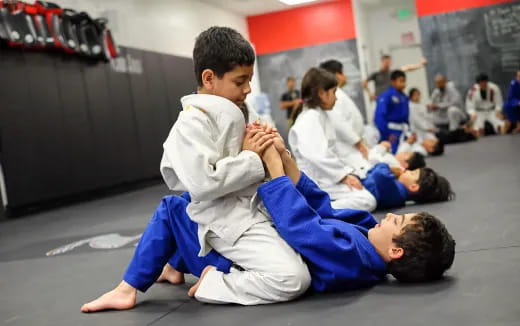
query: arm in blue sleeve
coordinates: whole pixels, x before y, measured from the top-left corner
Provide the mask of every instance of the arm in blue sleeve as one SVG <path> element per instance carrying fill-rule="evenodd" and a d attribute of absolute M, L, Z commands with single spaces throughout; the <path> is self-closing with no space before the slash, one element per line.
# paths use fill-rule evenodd
<path fill-rule="evenodd" d="M 355 224 L 363 227 L 369 229 L 375 226 L 377 222 L 369 212 L 361 210 L 345 209 L 332 209 L 331 202 L 329 195 L 325 191 L 321 190 L 317 184 L 302 172 L 300 178 L 295 188 L 303 195 L 309 206 L 317 212 L 323 219 L 337 219 L 351 224 Z"/>
<path fill-rule="evenodd" d="M 519 105 L 520 101 L 520 98 L 515 97 L 515 88 L 520 87 L 518 84 L 514 83 L 512 83 L 509 88 L 507 101 L 506 102 L 504 106 L 504 107 L 508 107 L 513 108 Z"/>
<path fill-rule="evenodd" d="M 350 248 L 354 245 L 350 236 L 344 234 L 332 225 L 325 223 L 318 213 L 308 204 L 305 198 L 294 186 L 288 177 L 282 176 L 260 186 L 258 192 L 264 204 L 272 218 L 277 230 L 285 241 L 295 250 L 312 262 L 329 261 L 338 260 L 334 257 L 346 248 Z M 344 225 L 349 229 L 347 224 Z"/>
<path fill-rule="evenodd" d="M 380 133 L 380 140 L 387 140 L 389 135 L 388 122 L 386 117 L 387 115 L 389 102 L 388 99 L 382 96 L 378 99 L 375 115 L 374 121 Z"/>
<path fill-rule="evenodd" d="M 378 207 L 382 208 L 385 207 L 398 207 L 404 205 L 406 198 L 403 198 L 399 189 L 398 182 L 396 176 L 392 173 L 388 164 L 384 163 L 378 163 L 373 168 L 370 177 L 374 178 L 376 186 L 379 192 Z"/>

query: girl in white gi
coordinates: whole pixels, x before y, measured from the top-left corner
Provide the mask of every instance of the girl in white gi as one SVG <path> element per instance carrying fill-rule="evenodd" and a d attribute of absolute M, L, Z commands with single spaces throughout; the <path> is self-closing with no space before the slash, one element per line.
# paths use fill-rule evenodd
<path fill-rule="evenodd" d="M 485 74 L 480 74 L 476 79 L 476 83 L 468 92 L 466 100 L 466 104 L 467 112 L 470 114 L 473 125 L 473 129 L 479 131 L 480 135 L 484 136 L 484 126 L 486 121 L 492 124 L 495 132 L 498 133 L 506 133 L 505 122 L 498 117 L 502 112 L 503 100 L 501 92 L 497 85 L 489 81 L 489 77 Z"/>
<path fill-rule="evenodd" d="M 361 184 L 352 167 L 347 166 L 340 158 L 336 147 L 336 133 L 326 112 L 335 106 L 337 81 L 334 75 L 321 68 L 311 68 L 304 77 L 302 83 L 302 95 L 305 105 L 302 112 L 289 132 L 289 142 L 295 158 L 303 171 L 308 175 L 325 191 L 330 194 L 333 208 L 346 208 L 372 210 L 376 208 L 376 200 Z"/>
<path fill-rule="evenodd" d="M 201 250 L 198 256 L 204 256 L 212 249 L 239 265 L 240 269 L 234 267 L 228 275 L 209 267 L 203 271 L 204 278 L 188 292 L 200 301 L 211 303 L 233 303 L 245 305 L 263 304 L 291 300 L 305 292 L 310 285 L 310 276 L 307 267 L 299 255 L 282 239 L 274 228 L 267 213 L 259 209 L 259 200 L 255 196 L 257 188 L 265 178 L 264 167 L 259 155 L 272 144 L 275 135 L 250 129 L 244 137 L 247 120 L 251 121 L 256 119 L 254 112 L 242 112 L 239 107 L 243 104 L 250 89 L 249 83 L 252 77 L 255 54 L 250 44 L 236 31 L 223 27 L 213 27 L 198 35 L 193 53 L 194 63 L 199 93 L 182 97 L 183 109 L 164 144 L 164 153 L 161 163 L 161 172 L 166 183 L 171 190 L 189 192 L 192 200 L 186 209 L 192 220 L 198 224 L 198 234 Z M 117 288 L 94 301 L 84 305 L 81 311 L 90 312 L 109 308 L 126 309 L 135 306 L 136 286 L 124 280 Z"/>

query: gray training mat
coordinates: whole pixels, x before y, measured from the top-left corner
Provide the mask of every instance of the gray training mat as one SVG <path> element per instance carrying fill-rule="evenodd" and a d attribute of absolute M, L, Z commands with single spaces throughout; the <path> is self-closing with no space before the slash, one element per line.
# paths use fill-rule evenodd
<path fill-rule="evenodd" d="M 179 286 L 156 284 L 145 294 L 139 294 L 137 307 L 129 311 L 114 311 L 92 314 L 80 314 L 80 305 L 117 286 L 133 253 L 138 235 L 142 232 L 163 195 L 169 194 L 166 187 L 162 185 L 0 223 L 0 325 L 40 326 L 73 325 L 198 325 L 224 326 L 243 325 L 253 326 L 284 325 L 357 325 L 413 326 L 420 325 L 520 325 L 520 135 L 487 137 L 477 142 L 447 146 L 444 157 L 428 158 L 428 164 L 450 180 L 457 195 L 455 201 L 429 205 L 407 207 L 396 212 L 429 211 L 444 221 L 457 242 L 457 252 L 454 265 L 444 280 L 433 284 L 403 285 L 390 281 L 370 289 L 336 294 L 310 294 L 294 302 L 264 306 L 244 307 L 231 305 L 217 306 L 200 303 L 187 297 L 187 290 L 196 278 L 187 277 L 187 284 Z M 375 215 L 379 218 L 385 216 L 382 212 Z"/>

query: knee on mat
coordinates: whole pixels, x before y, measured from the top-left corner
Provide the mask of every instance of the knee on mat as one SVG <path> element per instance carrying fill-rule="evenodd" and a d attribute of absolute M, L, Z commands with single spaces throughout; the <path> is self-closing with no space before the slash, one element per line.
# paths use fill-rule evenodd
<path fill-rule="evenodd" d="M 277 290 L 286 301 L 291 300 L 296 298 L 303 294 L 310 286 L 311 282 L 311 276 L 306 265 L 303 262 L 299 264 L 294 264 L 291 266 L 285 264 L 283 273 L 276 274 L 269 277 L 270 279 L 271 286 Z"/>

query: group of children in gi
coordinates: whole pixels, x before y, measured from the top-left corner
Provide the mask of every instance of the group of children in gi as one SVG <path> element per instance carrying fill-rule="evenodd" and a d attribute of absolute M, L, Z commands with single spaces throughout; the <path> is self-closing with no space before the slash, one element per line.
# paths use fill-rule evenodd
<path fill-rule="evenodd" d="M 185 191 L 182 195 L 164 197 L 142 236 L 121 283 L 113 290 L 82 306 L 83 313 L 112 309 L 129 309 L 135 306 L 137 290 L 145 292 L 155 281 L 166 281 L 176 285 L 184 282 L 184 272 L 200 277 L 187 293 L 201 302 L 222 304 L 231 303 L 246 305 L 267 304 L 295 299 L 310 289 L 321 292 L 346 290 L 372 286 L 385 280 L 389 273 L 400 282 L 420 282 L 438 280 L 454 262 L 455 242 L 440 219 L 424 212 L 398 215 L 388 213 L 379 224 L 369 212 L 377 206 L 390 207 L 407 200 L 426 201 L 444 200 L 452 194 L 448 182 L 428 168 L 407 170 L 384 163 L 385 159 L 400 162 L 388 152 L 393 144 L 387 142 L 369 150 L 356 135 L 349 135 L 351 144 L 338 152 L 335 129 L 329 116 L 342 102 L 336 75 L 322 68 L 311 68 L 306 75 L 301 89 L 305 107 L 289 135 L 291 154 L 276 129 L 258 122 L 255 112 L 241 109 L 250 89 L 255 55 L 251 45 L 236 31 L 223 27 L 212 27 L 197 36 L 193 57 L 198 87 L 197 93 L 182 98 L 183 109 L 164 144 L 161 172 L 170 190 Z"/>

